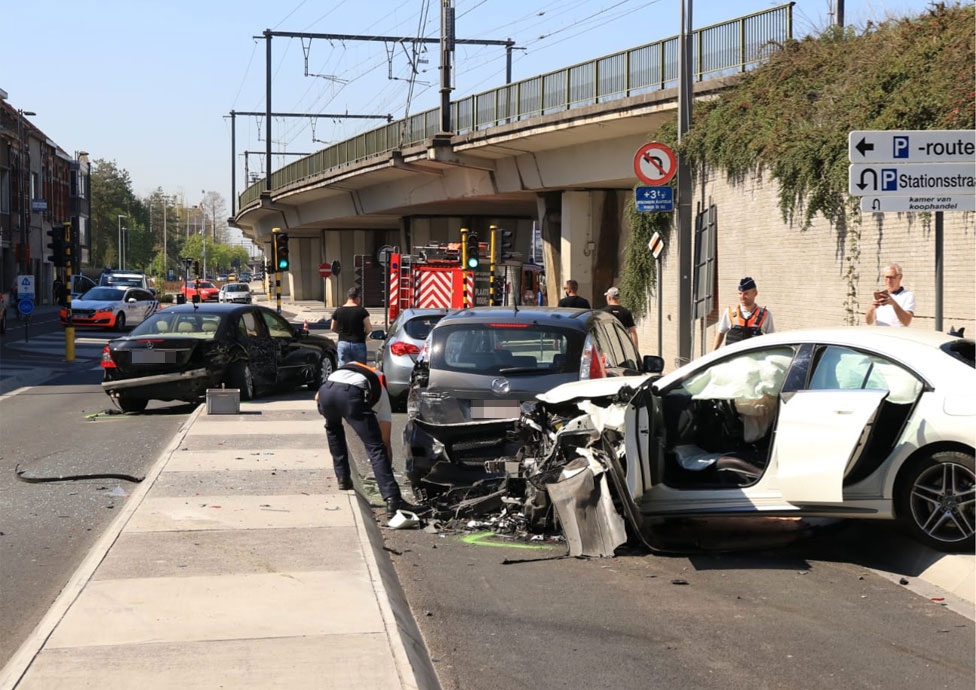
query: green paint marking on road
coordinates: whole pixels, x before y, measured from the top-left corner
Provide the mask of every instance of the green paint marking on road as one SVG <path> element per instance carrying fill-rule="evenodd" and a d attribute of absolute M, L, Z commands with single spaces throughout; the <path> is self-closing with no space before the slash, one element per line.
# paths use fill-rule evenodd
<path fill-rule="evenodd" d="M 537 550 L 552 550 L 554 547 L 542 544 L 523 544 L 507 542 L 503 543 L 484 540 L 490 537 L 495 536 L 493 532 L 483 532 L 481 533 L 473 533 L 461 538 L 462 542 L 470 545 L 500 547 L 505 548 L 530 549 Z"/>

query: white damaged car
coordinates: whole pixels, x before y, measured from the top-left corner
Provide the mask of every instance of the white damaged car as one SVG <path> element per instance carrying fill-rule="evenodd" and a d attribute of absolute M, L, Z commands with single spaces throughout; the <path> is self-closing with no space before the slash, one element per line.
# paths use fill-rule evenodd
<path fill-rule="evenodd" d="M 609 555 L 631 533 L 644 534 L 646 517 L 769 515 L 901 520 L 916 539 L 936 549 L 953 552 L 973 551 L 976 526 L 976 474 L 973 455 L 976 432 L 976 374 L 973 339 L 910 328 L 851 327 L 770 334 L 722 348 L 659 378 L 640 376 L 578 381 L 556 387 L 524 407 L 520 425 L 525 445 L 516 463 L 509 462 L 509 477 L 526 479 L 526 505 L 552 504 L 574 554 Z"/>

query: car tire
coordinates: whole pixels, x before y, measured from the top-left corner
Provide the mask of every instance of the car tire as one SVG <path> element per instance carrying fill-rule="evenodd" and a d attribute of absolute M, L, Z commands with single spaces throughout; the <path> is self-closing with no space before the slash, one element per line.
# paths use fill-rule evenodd
<path fill-rule="evenodd" d="M 317 374 L 312 381 L 306 384 L 307 390 L 317 391 L 326 380 L 335 370 L 335 364 L 328 354 L 324 353 L 317 369 Z"/>
<path fill-rule="evenodd" d="M 896 489 L 896 513 L 916 540 L 934 549 L 945 552 L 971 552 L 976 544 L 974 537 L 975 516 L 973 494 L 976 489 L 976 462 L 973 455 L 958 451 L 943 451 L 912 461 L 901 470 Z"/>
<path fill-rule="evenodd" d="M 230 366 L 228 378 L 230 387 L 238 389 L 241 401 L 247 401 L 252 400 L 255 396 L 255 391 L 253 379 L 249 365 L 245 360 L 237 360 Z"/>
<path fill-rule="evenodd" d="M 145 410 L 148 404 L 148 399 L 135 397 L 127 395 L 120 395 L 116 398 L 116 402 L 119 408 L 123 413 L 136 412 L 141 412 Z"/>
<path fill-rule="evenodd" d="M 116 318 L 115 325 L 115 330 L 122 331 L 125 327 L 126 319 L 124 313 L 119 313 Z"/>

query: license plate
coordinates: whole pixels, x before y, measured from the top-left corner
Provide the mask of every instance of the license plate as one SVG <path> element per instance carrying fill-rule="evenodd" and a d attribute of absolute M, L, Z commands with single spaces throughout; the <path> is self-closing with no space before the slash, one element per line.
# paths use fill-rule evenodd
<path fill-rule="evenodd" d="M 470 415 L 471 419 L 500 419 L 515 418 L 519 416 L 520 412 L 520 406 L 518 401 L 472 401 L 470 411 Z"/>
<path fill-rule="evenodd" d="M 134 350 L 132 353 L 132 362 L 135 364 L 153 364 L 160 363 L 175 362 L 175 353 L 166 351 L 148 350 Z"/>

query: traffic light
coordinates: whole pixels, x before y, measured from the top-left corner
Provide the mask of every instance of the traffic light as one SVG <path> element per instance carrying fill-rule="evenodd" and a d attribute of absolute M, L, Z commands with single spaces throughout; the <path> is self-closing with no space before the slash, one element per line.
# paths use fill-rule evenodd
<path fill-rule="evenodd" d="M 278 232 L 274 237 L 275 247 L 276 271 L 285 271 L 289 270 L 289 258 L 288 237 L 287 233 Z"/>
<path fill-rule="evenodd" d="M 51 240 L 46 246 L 52 250 L 52 254 L 46 258 L 55 266 L 61 268 L 66 265 L 66 256 L 65 252 L 66 246 L 64 228 L 60 226 L 47 231 L 47 233 Z"/>
<path fill-rule="evenodd" d="M 77 272 L 80 272 L 81 262 L 81 247 L 78 216 L 74 216 L 70 222 L 64 223 L 66 236 L 66 248 L 71 251 L 66 258 L 72 269 Z"/>
<path fill-rule="evenodd" d="M 467 269 L 477 269 L 480 264 L 480 254 L 479 239 L 477 234 L 472 232 L 467 233 L 466 248 L 466 253 Z"/>
<path fill-rule="evenodd" d="M 500 230 L 498 233 L 500 259 L 503 261 L 513 258 L 513 231 L 507 230 Z"/>
<path fill-rule="evenodd" d="M 194 274 L 197 279 L 201 278 L 201 270 L 200 263 L 197 259 L 193 262 Z"/>

